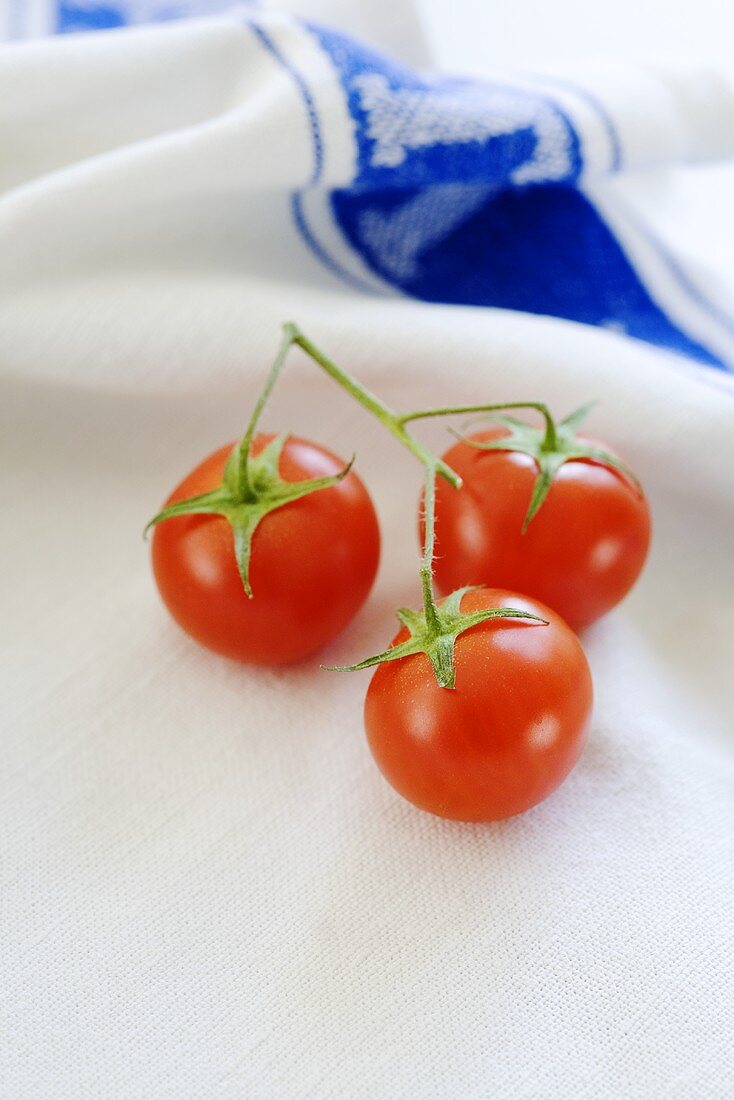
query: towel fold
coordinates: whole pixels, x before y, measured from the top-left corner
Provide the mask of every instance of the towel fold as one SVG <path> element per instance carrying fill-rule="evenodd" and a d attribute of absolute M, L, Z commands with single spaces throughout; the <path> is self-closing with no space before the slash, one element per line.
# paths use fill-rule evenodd
<path fill-rule="evenodd" d="M 315 6 L 302 18 L 245 5 L 231 15 L 29 40 L 0 47 L 0 487 L 4 517 L 0 554 L 0 1093 L 9 1100 L 688 1100 L 730 1100 L 733 1007 L 731 918 L 734 897 L 731 669 L 734 646 L 734 388 L 731 326 L 704 277 L 664 249 L 615 187 L 637 166 L 730 154 L 731 89 L 719 80 L 640 71 L 619 77 L 452 79 L 425 71 L 407 5 L 391 4 L 330 5 L 333 18 L 355 12 L 357 36 L 326 29 Z M 418 603 L 416 521 L 421 474 L 418 465 L 296 351 L 275 388 L 262 428 L 297 432 L 351 456 L 379 508 L 384 556 L 374 593 L 354 623 L 317 658 L 290 669 L 257 671 L 205 653 L 179 631 L 158 603 L 140 530 L 187 468 L 240 432 L 288 318 L 395 407 L 544 399 L 561 416 L 596 397 L 588 428 L 623 454 L 647 488 L 655 524 L 650 561 L 631 597 L 583 637 L 595 680 L 595 713 L 587 751 L 559 792 L 526 815 L 489 828 L 439 821 L 404 803 L 380 777 L 364 743 L 361 710 L 369 675 L 322 672 L 385 647 L 395 628 L 393 608 Z M 179 13 L 193 4 L 28 3 L 37 32 Z M 453 441 L 439 424 L 424 433 L 439 450 Z"/>

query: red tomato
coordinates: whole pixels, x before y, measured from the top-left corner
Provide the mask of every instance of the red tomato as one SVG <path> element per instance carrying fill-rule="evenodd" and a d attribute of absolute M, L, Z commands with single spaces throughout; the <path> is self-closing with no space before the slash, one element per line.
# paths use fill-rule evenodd
<path fill-rule="evenodd" d="M 235 561 L 232 530 L 226 519 L 215 515 L 187 515 L 169 519 L 154 528 L 151 560 L 157 585 L 169 612 L 184 630 L 204 646 L 232 658 L 267 666 L 294 662 L 318 650 L 348 624 L 363 603 L 374 581 L 379 559 L 380 538 L 376 514 L 369 495 L 357 475 L 350 471 L 341 482 L 289 503 L 263 517 L 253 536 L 249 576 L 254 597 L 248 599 Z M 279 473 L 288 482 L 339 474 L 345 463 L 325 449 L 304 439 L 289 437 L 280 456 Z M 232 449 L 231 443 L 212 454 L 191 472 L 169 497 L 167 505 L 215 489 L 222 480 L 223 470 Z M 256 456 L 274 437 L 261 435 L 254 440 L 251 453 Z"/>
<path fill-rule="evenodd" d="M 496 821 L 525 811 L 548 796 L 570 772 L 582 750 L 592 708 L 592 682 L 586 658 L 576 636 L 560 617 L 537 602 L 508 592 L 484 588 L 468 592 L 462 600 L 462 612 L 509 605 L 548 619 L 548 626 L 521 620 L 493 619 L 459 634 L 455 647 L 456 687 L 451 691 L 438 685 L 430 660 L 421 653 L 378 666 L 369 687 L 365 703 L 365 725 L 370 748 L 381 771 L 397 791 L 414 804 L 441 817 L 474 822 Z M 407 630 L 401 629 L 392 644 L 406 640 Z"/>
<path fill-rule="evenodd" d="M 440 478 L 437 483 L 435 577 L 439 589 L 445 593 L 467 584 L 492 584 L 534 596 L 558 612 L 576 631 L 584 628 L 614 607 L 632 587 L 644 564 L 650 541 L 650 515 L 647 503 L 618 472 L 587 460 L 570 460 L 560 467 L 541 507 L 523 534 L 522 528 L 537 472 L 535 460 L 526 454 L 507 451 L 481 451 L 461 441 L 447 451 L 443 458 L 462 478 L 462 489 L 455 490 Z M 501 425 L 467 437 L 478 442 L 500 439 L 508 433 Z"/>

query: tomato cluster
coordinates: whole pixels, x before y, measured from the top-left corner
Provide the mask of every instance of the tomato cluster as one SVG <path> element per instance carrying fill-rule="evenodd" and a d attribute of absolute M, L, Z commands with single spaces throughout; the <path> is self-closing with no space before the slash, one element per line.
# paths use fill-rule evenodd
<path fill-rule="evenodd" d="M 464 436 L 439 459 L 429 453 L 407 428 L 412 420 L 464 410 L 435 410 L 399 416 L 323 356 L 294 326 L 287 326 L 285 340 L 242 442 L 218 449 L 185 477 L 153 521 L 152 561 L 156 584 L 174 620 L 199 643 L 229 657 L 261 665 L 289 664 L 317 651 L 346 626 L 365 601 L 376 575 L 381 545 L 376 513 L 367 490 L 351 468 L 323 447 L 298 437 L 255 435 L 255 425 L 290 346 L 299 345 L 425 465 L 427 483 L 421 507 L 423 609 L 398 611 L 401 628 L 386 651 L 351 668 L 376 667 L 365 701 L 365 728 L 373 756 L 388 781 L 413 804 L 440 816 L 467 821 L 494 821 L 522 812 L 548 796 L 572 769 L 583 747 L 592 710 L 592 678 L 577 633 L 619 603 L 642 570 L 650 539 L 650 510 L 637 480 L 613 451 L 576 431 L 584 409 L 556 425 L 545 406 L 533 404 L 546 420 L 542 429 L 502 414 L 487 428 Z M 447 598 L 435 601 L 432 577 Z"/>

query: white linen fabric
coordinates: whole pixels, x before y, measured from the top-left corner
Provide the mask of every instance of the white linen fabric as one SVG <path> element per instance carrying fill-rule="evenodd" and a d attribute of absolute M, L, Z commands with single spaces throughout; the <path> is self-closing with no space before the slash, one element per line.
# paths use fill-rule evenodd
<path fill-rule="evenodd" d="M 600 329 L 507 311 L 423 304 L 400 297 L 356 294 L 321 265 L 286 215 L 289 195 L 311 164 L 310 136 L 293 86 L 241 23 L 217 19 L 9 46 L 0 52 L 0 338 L 3 534 L 0 783 L 0 1095 L 9 1099 L 404 1100 L 726 1099 L 731 1095 L 733 853 L 731 671 L 733 654 L 734 388 L 729 375 Z M 405 408 L 449 401 L 545 399 L 561 414 L 597 397 L 590 425 L 630 461 L 648 489 L 656 526 L 649 565 L 633 595 L 583 638 L 595 679 L 596 711 L 588 747 L 569 780 L 544 805 L 491 828 L 441 822 L 399 800 L 373 766 L 362 733 L 361 705 L 369 674 L 331 675 L 318 666 L 358 658 L 383 646 L 394 630 L 393 608 L 417 600 L 415 515 L 421 470 L 297 352 L 278 385 L 263 425 L 309 435 L 357 461 L 379 509 L 385 550 L 378 581 L 364 612 L 322 655 L 290 669 L 260 672 L 205 653 L 179 632 L 159 605 L 139 531 L 177 479 L 203 455 L 239 433 L 286 319 L 295 319 L 316 342 L 390 401 Z M 289 37 L 289 21 L 270 15 L 273 35 Z M 432 424 L 424 435 L 440 447 L 446 432 Z"/>

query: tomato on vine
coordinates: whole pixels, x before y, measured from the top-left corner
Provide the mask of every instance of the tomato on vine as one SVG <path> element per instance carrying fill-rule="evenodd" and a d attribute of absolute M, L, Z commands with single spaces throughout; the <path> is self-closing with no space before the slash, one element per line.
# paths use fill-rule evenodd
<path fill-rule="evenodd" d="M 345 627 L 357 613 L 371 589 L 379 563 L 380 537 L 376 514 L 369 494 L 350 466 L 316 443 L 288 435 L 255 435 L 256 425 L 294 337 L 288 332 L 241 442 L 215 451 L 187 475 L 149 526 L 155 527 L 152 543 L 153 572 L 161 597 L 175 621 L 197 642 L 228 657 L 260 665 L 277 665 L 294 662 L 316 652 Z"/>
<path fill-rule="evenodd" d="M 259 435 L 252 440 L 249 465 L 259 496 L 251 504 L 226 504 L 221 498 L 226 466 L 233 451 L 230 445 L 213 453 L 191 472 L 171 494 L 163 514 L 167 521 L 156 526 L 152 542 L 152 568 L 161 597 L 175 621 L 199 643 L 223 655 L 253 664 L 277 665 L 296 661 L 320 649 L 350 622 L 369 594 L 377 570 L 380 548 L 379 528 L 372 501 L 360 479 L 329 451 L 302 438 Z M 193 498 L 198 502 L 190 511 L 185 505 Z M 212 511 L 205 511 L 208 498 Z"/>
<path fill-rule="evenodd" d="M 547 421 L 543 430 L 508 416 L 494 417 L 499 422 L 461 438 L 442 458 L 463 479 L 459 491 L 440 483 L 437 490 L 435 576 L 439 590 L 446 593 L 462 584 L 482 584 L 514 589 L 537 598 L 558 612 L 577 631 L 589 626 L 623 599 L 640 575 L 648 552 L 651 530 L 650 509 L 636 478 L 608 446 L 576 432 L 586 408 L 555 424 L 544 406 L 539 406 Z"/>
<path fill-rule="evenodd" d="M 473 822 L 496 821 L 527 810 L 551 794 L 571 771 L 583 748 L 591 716 L 592 686 L 588 665 L 577 637 L 560 617 L 536 601 L 508 592 L 483 588 L 457 592 L 440 606 L 445 615 L 450 603 L 465 614 L 510 608 L 538 616 L 543 622 L 500 615 L 478 623 L 455 638 L 455 689 L 441 688 L 426 653 L 417 652 L 378 667 L 369 686 L 363 711 L 369 747 L 383 775 L 400 794 L 417 806 L 441 817 Z M 405 626 L 391 643 L 396 650 L 409 638 Z"/>

